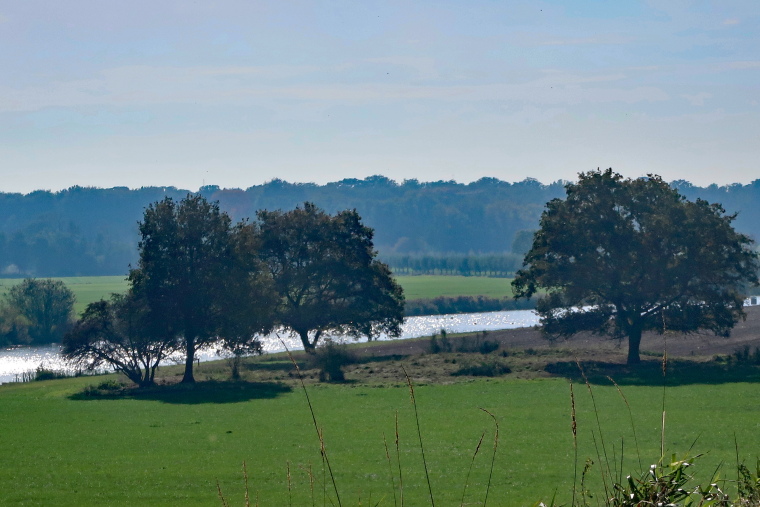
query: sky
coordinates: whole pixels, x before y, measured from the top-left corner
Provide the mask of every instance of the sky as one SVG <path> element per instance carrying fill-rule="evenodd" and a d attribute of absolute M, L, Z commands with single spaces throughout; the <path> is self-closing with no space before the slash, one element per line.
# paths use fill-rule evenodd
<path fill-rule="evenodd" d="M 400 182 L 407 179 L 473 181 L 487 176 L 511 182 L 534 178 L 544 183 L 575 179 L 579 172 L 610 167 L 630 178 L 656 173 L 668 180 L 687 180 L 697 185 L 747 183 L 760 178 L 760 6 L 756 0 L 547 1 L 467 0 L 401 1 L 103 0 L 0 0 L 0 191 L 26 193 L 37 189 L 58 190 L 74 186 L 173 186 L 196 191 L 202 184 L 242 189 L 278 178 L 288 181 L 324 183 L 379 174 Z"/>

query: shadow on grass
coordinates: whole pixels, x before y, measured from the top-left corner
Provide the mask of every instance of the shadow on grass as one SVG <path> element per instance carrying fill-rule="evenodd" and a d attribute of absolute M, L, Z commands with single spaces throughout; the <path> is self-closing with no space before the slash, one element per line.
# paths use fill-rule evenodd
<path fill-rule="evenodd" d="M 692 361 L 681 359 L 668 360 L 665 382 L 669 386 L 704 384 L 717 384 L 743 382 L 760 383 L 760 367 L 720 361 Z M 622 364 L 598 361 L 580 362 L 589 381 L 594 384 L 611 385 L 608 376 L 620 385 L 655 386 L 663 386 L 662 360 L 643 360 L 638 366 L 632 367 Z M 576 363 L 571 360 L 547 364 L 545 368 L 546 372 L 580 383 L 584 381 Z"/>
<path fill-rule="evenodd" d="M 271 399 L 292 391 L 290 387 L 281 383 L 265 382 L 204 381 L 193 384 L 179 384 L 158 386 L 142 389 L 123 389 L 115 392 L 103 391 L 94 392 L 86 390 L 69 397 L 74 400 L 133 399 L 157 401 L 172 404 L 185 404 L 189 405 L 211 403 L 219 404 L 243 402 L 255 399 Z"/>

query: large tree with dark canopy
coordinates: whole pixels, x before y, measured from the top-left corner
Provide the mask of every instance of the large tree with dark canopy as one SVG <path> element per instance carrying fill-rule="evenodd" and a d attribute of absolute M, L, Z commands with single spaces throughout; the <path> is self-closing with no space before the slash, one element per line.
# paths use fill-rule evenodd
<path fill-rule="evenodd" d="M 373 244 L 373 230 L 363 225 L 357 212 L 346 210 L 331 216 L 309 202 L 288 212 L 265 210 L 257 213 L 261 240 L 259 251 L 271 274 L 278 299 L 277 319 L 279 323 L 299 336 L 306 351 L 311 352 L 325 333 L 373 337 L 383 332 L 396 337 L 401 333 L 404 300 L 401 287 L 392 279 L 389 267 L 377 260 Z"/>
<path fill-rule="evenodd" d="M 245 340 L 255 340 L 257 333 L 271 327 L 270 314 L 260 303 L 267 298 L 262 296 L 262 277 L 252 271 L 259 265 L 249 257 L 242 259 L 240 255 L 250 256 L 250 251 L 236 246 L 236 234 L 241 233 L 243 226 L 233 227 L 229 216 L 220 210 L 216 203 L 209 203 L 203 196 L 190 194 L 178 203 L 170 198 L 152 204 L 146 209 L 143 220 L 139 225 L 141 240 L 138 245 L 140 256 L 138 268 L 130 271 L 129 277 L 135 296 L 145 303 L 152 333 L 164 336 L 167 343 L 176 340 L 185 354 L 185 370 L 182 382 L 194 382 L 193 367 L 196 352 L 201 348 L 215 342 L 220 338 L 230 338 L 229 343 L 238 346 Z"/>
<path fill-rule="evenodd" d="M 551 335 L 568 336 L 584 330 L 628 339 L 628 364 L 638 364 L 642 332 L 646 330 L 692 332 L 705 329 L 726 337 L 744 313 L 745 288 L 751 284 L 757 285 L 758 257 L 752 248 L 752 239 L 733 230 L 732 223 L 737 215 L 727 215 L 721 206 L 702 200 L 688 201 L 658 176 L 630 180 L 608 169 L 580 174 L 578 182 L 566 185 L 566 198 L 548 201 L 532 246 L 513 282 L 516 297 L 531 297 L 542 289 L 547 292 L 538 299 L 537 308 L 544 330 Z"/>

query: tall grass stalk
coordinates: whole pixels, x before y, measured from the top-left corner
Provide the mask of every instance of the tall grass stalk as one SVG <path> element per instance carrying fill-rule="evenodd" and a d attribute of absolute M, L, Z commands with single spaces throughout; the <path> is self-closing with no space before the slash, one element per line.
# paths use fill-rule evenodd
<path fill-rule="evenodd" d="M 226 500 L 222 492 L 219 482 L 218 478 L 216 481 L 217 491 L 219 497 L 223 506 L 224 507 L 229 507 L 229 503 Z"/>
<path fill-rule="evenodd" d="M 400 461 L 399 429 L 398 420 L 398 412 L 396 409 L 395 416 L 395 445 L 397 458 L 397 462 L 399 474 L 399 479 L 400 501 L 401 507 L 405 506 L 404 505 L 404 495 L 403 480 L 402 469 Z"/>
<path fill-rule="evenodd" d="M 307 475 L 309 479 L 311 499 L 312 506 L 316 505 L 315 504 L 314 489 L 314 477 L 312 471 L 312 466 L 310 462 L 307 467 L 303 465 L 299 465 L 299 468 L 304 471 Z"/>
<path fill-rule="evenodd" d="M 336 497 L 337 502 L 340 507 L 342 505 L 337 485 L 334 477 L 326 450 L 323 433 L 318 424 L 316 417 L 304 380 L 303 375 L 299 367 L 292 354 L 282 339 L 280 341 L 284 348 L 290 360 L 295 368 L 303 391 L 306 397 L 307 402 L 312 418 L 313 424 L 317 434 L 320 444 L 320 450 L 323 461 L 327 467 Z"/>
<path fill-rule="evenodd" d="M 611 472 L 604 442 L 602 429 L 599 417 L 599 411 L 596 404 L 592 387 L 578 359 L 576 359 L 576 364 L 578 367 L 583 378 L 590 395 L 597 424 L 602 451 L 600 455 L 594 436 L 594 442 L 597 449 L 597 456 L 600 462 L 600 468 L 605 491 L 605 495 L 609 498 L 609 490 L 607 482 L 607 475 L 611 478 L 615 476 Z M 602 461 L 602 453 L 604 457 Z M 606 466 L 606 472 L 604 469 Z"/>
<path fill-rule="evenodd" d="M 665 407 L 666 403 L 667 370 L 667 363 L 668 365 L 667 354 L 666 341 L 664 338 L 665 348 L 662 360 L 663 391 L 662 394 L 662 408 L 661 431 L 661 456 L 665 455 L 664 448 L 665 450 L 665 439 L 666 417 L 666 411 Z"/>
<path fill-rule="evenodd" d="M 608 380 L 610 380 L 617 390 L 624 402 L 627 408 L 633 433 L 639 467 L 639 471 L 643 470 L 638 440 L 637 437 L 634 419 L 630 405 L 627 399 L 619 385 L 615 381 L 611 376 L 607 376 Z"/>
<path fill-rule="evenodd" d="M 395 481 L 392 468 L 392 463 L 385 434 L 383 431 L 383 440 L 385 451 L 387 461 L 389 470 L 389 475 L 391 482 L 392 489 L 394 502 L 394 506 L 397 507 L 398 503 L 397 502 L 396 490 Z"/>
<path fill-rule="evenodd" d="M 247 470 L 247 466 L 245 461 L 243 461 L 243 466 L 242 466 L 244 478 L 244 482 L 245 494 L 244 498 L 245 500 L 245 507 L 250 507 L 249 484 L 249 478 Z M 257 503 L 258 506 L 258 500 Z"/>
<path fill-rule="evenodd" d="M 288 505 L 292 507 L 292 485 L 290 467 L 290 460 L 286 461 L 287 477 L 288 499 Z"/>
<path fill-rule="evenodd" d="M 486 507 L 492 481 L 494 468 L 496 455 L 498 449 L 499 439 L 499 426 L 497 418 L 493 414 L 487 410 L 483 408 L 480 409 L 487 414 L 493 419 L 495 427 L 494 442 L 491 462 L 489 471 L 489 475 L 483 505 L 485 507 Z"/>
<path fill-rule="evenodd" d="M 466 476 L 462 494 L 462 498 L 460 503 L 460 507 L 464 507 L 464 503 L 470 475 L 474 464 L 475 459 L 480 449 L 482 443 L 485 436 L 485 430 L 481 435 L 475 450 L 473 454 L 469 468 Z"/>
<path fill-rule="evenodd" d="M 404 373 L 410 393 L 410 398 L 413 405 L 419 443 L 428 487 L 430 500 L 433 507 L 435 507 L 435 503 L 427 464 L 424 451 L 424 446 L 422 440 L 421 431 L 418 413 L 413 384 L 408 374 L 402 365 L 402 370 Z"/>
<path fill-rule="evenodd" d="M 571 413 L 571 427 L 573 438 L 574 460 L 573 480 L 572 501 L 571 507 L 574 507 L 576 503 L 577 472 L 578 458 L 577 433 L 577 428 L 576 409 L 574 391 L 572 381 L 570 385 Z"/>

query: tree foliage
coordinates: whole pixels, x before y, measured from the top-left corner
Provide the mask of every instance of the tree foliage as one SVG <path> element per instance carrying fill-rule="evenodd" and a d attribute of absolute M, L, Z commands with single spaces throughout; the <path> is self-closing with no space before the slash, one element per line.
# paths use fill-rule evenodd
<path fill-rule="evenodd" d="M 243 249 L 236 248 L 234 236 L 245 229 L 241 227 L 233 228 L 229 216 L 220 210 L 217 203 L 209 203 L 203 196 L 189 195 L 178 203 L 168 197 L 149 206 L 139 227 L 142 240 L 138 244 L 140 256 L 138 268 L 130 271 L 129 279 L 136 296 L 145 301 L 152 333 L 162 336 L 167 342 L 178 341 L 185 354 L 185 370 L 183 382 L 194 382 L 193 367 L 196 351 L 222 337 L 231 337 L 230 343 L 240 346 L 243 335 L 249 341 L 254 340 L 257 332 L 266 328 L 268 324 L 261 307 L 254 305 L 264 299 L 258 295 L 260 277 L 249 271 L 257 266 L 251 260 L 236 258 L 237 253 L 249 253 Z"/>
<path fill-rule="evenodd" d="M 2 321 L 0 328 L 6 342 L 18 344 L 46 344 L 60 342 L 72 323 L 75 295 L 63 282 L 49 279 L 24 279 L 22 282 L 11 287 L 6 295 L 0 315 Z"/>
<path fill-rule="evenodd" d="M 691 332 L 702 329 L 726 336 L 738 320 L 743 317 L 744 291 L 748 284 L 757 284 L 758 256 L 752 249 L 752 239 L 733 230 L 734 214 L 726 214 L 722 206 L 698 199 L 694 202 L 687 200 L 657 176 L 632 180 L 608 170 L 580 174 L 578 182 L 566 185 L 567 198 L 548 201 L 532 246 L 513 284 L 516 297 L 532 297 L 540 288 L 547 291 L 536 304 L 545 331 L 550 334 L 566 336 L 585 330 L 627 338 L 629 344 L 628 363 L 638 363 L 641 333 L 646 330 Z"/>
<path fill-rule="evenodd" d="M 148 322 L 145 302 L 140 300 L 131 291 L 126 294 L 112 294 L 110 301 L 102 300 L 91 303 L 87 306 L 81 318 L 70 332 L 64 338 L 62 352 L 65 358 L 77 366 L 90 371 L 103 367 L 108 367 L 123 374 L 137 385 L 144 387 L 154 383 L 155 372 L 162 360 L 174 351 L 177 343 L 151 332 L 155 327 Z"/>
<path fill-rule="evenodd" d="M 373 337 L 384 332 L 391 336 L 399 336 L 403 319 L 403 296 L 401 287 L 392 279 L 389 268 L 377 260 L 373 245 L 373 230 L 363 225 L 357 211 L 342 211 L 332 216 L 308 202 L 290 211 L 261 211 L 257 214 L 261 238 L 260 254 L 271 275 L 279 302 L 276 314 L 278 323 L 292 331 L 301 338 L 305 350 L 312 351 L 323 335 L 329 333 Z"/>
<path fill-rule="evenodd" d="M 282 325 L 299 334 L 310 352 L 326 332 L 372 337 L 382 332 L 398 337 L 403 317 L 403 295 L 386 266 L 375 259 L 371 229 L 363 226 L 355 210 L 331 216 L 310 204 L 286 213 L 261 211 L 258 222 L 241 222 L 233 226 L 229 217 L 201 195 L 189 195 L 178 203 L 168 197 L 149 206 L 140 225 L 139 266 L 130 271 L 128 294 L 89 305 L 79 325 L 66 337 L 65 354 L 70 360 L 91 370 L 105 364 L 123 373 L 140 385 L 152 384 L 155 370 L 167 355 L 177 350 L 185 355 L 184 382 L 193 382 L 193 365 L 198 349 L 213 344 L 228 348 L 236 357 L 262 351 L 258 336 Z"/>

